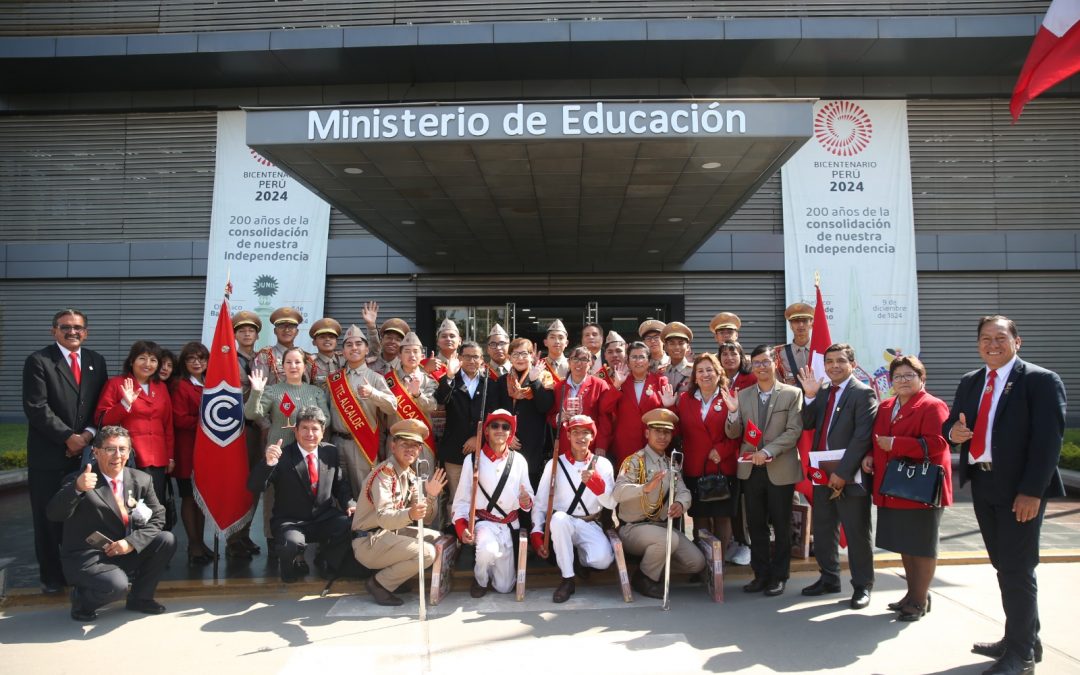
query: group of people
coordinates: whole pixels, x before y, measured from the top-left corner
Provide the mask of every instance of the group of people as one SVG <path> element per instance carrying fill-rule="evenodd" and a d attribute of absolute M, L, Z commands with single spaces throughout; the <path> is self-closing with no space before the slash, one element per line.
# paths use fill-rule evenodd
<path fill-rule="evenodd" d="M 1064 429 L 1065 392 L 1058 376 L 1016 357 L 1021 341 L 1014 322 L 1001 315 L 978 322 L 979 353 L 986 366 L 963 377 L 951 408 L 926 391 L 927 369 L 915 356 L 899 355 L 888 365 L 894 396 L 882 401 L 856 376 L 857 358 L 850 344 L 832 344 L 824 355 L 826 378 L 818 381 L 810 363 L 813 307 L 797 302 L 784 311 L 794 337 L 790 344 L 742 348 L 737 315 L 722 311 L 709 323 L 717 351 L 690 355 L 693 331 L 681 322 L 644 321 L 633 341 L 589 323 L 574 347 L 561 320 L 548 326 L 542 357 L 533 343 L 494 325 L 485 345 L 463 340 L 452 320 L 442 322 L 427 358 L 421 338 L 399 317 L 378 324 L 378 305 L 364 304 L 365 329 L 320 318 L 308 331 L 318 352 L 310 355 L 294 345 L 303 317 L 290 307 L 271 314 L 276 344 L 256 351 L 262 321 L 246 310 L 232 316 L 248 423 L 249 489 L 263 495 L 268 554 L 276 554 L 284 582 L 307 575 L 304 547 L 317 541 L 320 572 L 337 575 L 351 558 L 372 572 L 365 587 L 379 605 L 401 605 L 395 591 L 416 573 L 418 556 L 431 565 L 440 533 L 451 532 L 476 549 L 472 597 L 508 592 L 514 584 L 517 530 L 525 529 L 534 553 L 558 566 L 562 579 L 552 598 L 563 603 L 575 592 L 575 578 L 613 564 L 612 527 L 628 554 L 641 557 L 631 584 L 642 595 L 661 598 L 664 570 L 700 575 L 706 558 L 679 525 L 668 543 L 667 521 L 689 515 L 694 530 L 713 533 L 731 561 L 748 542 L 753 577 L 743 590 L 780 596 L 789 578 L 795 485 L 810 477 L 817 580 L 801 592 L 809 597 L 841 592 L 840 532 L 848 539 L 853 610 L 869 606 L 874 580 L 871 504 L 878 506 L 876 545 L 902 554 L 908 588 L 890 607 L 901 621 L 917 621 L 930 611 L 941 512 L 952 500 L 950 444 L 960 446 L 961 485 L 970 480 L 980 528 L 999 578 L 1007 619 L 1005 639 L 975 647 L 998 660 L 988 673 L 1022 672 L 1040 655 L 1034 569 L 1045 499 L 1064 494 L 1056 466 Z M 176 478 L 191 565 L 210 562 L 191 482 L 194 433 L 209 350 L 195 341 L 184 346 L 177 360 L 151 341 L 134 342 L 120 374 L 110 379 L 101 356 L 82 347 L 89 328 L 85 314 L 68 308 L 53 317 L 54 343 L 27 358 L 23 379 L 36 550 L 45 593 L 73 585 L 72 617 L 83 622 L 123 591 L 124 574 L 139 570 L 126 606 L 145 613 L 163 611 L 152 593 L 175 547 L 160 505 L 169 477 Z M 881 477 L 897 457 L 934 464 L 945 474 L 939 500 L 930 504 L 883 494 Z M 261 552 L 246 529 L 229 539 L 226 555 L 246 559 Z M 669 458 L 673 447 L 681 449 L 680 464 Z"/>

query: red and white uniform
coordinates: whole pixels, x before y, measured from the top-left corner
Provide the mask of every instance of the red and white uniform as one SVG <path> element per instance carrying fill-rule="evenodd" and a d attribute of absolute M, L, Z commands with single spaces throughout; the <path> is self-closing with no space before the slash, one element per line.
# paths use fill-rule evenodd
<path fill-rule="evenodd" d="M 646 412 L 663 406 L 661 391 L 668 383 L 667 377 L 660 373 L 648 373 L 643 382 L 637 384 L 631 374 L 623 384 L 621 389 L 612 389 L 619 395 L 613 414 L 615 422 L 612 443 L 607 448 L 608 457 L 612 459 L 613 466 L 620 466 L 625 458 L 641 449 L 645 444 L 645 426 L 641 419 Z"/>
<path fill-rule="evenodd" d="M 564 578 L 572 578 L 575 573 L 573 568 L 575 548 L 583 565 L 597 569 L 606 569 L 614 560 L 613 550 L 600 524 L 595 519 L 603 508 L 614 508 L 616 504 L 612 496 L 615 481 L 611 462 L 605 457 L 597 457 L 594 473 L 572 513 L 567 513 L 580 486 L 581 475 L 588 467 L 592 453 L 583 461 L 575 462 L 570 454 L 563 453 L 557 458 L 561 467 L 553 467 L 551 459 L 547 462 L 543 471 L 532 511 L 533 530 L 531 536 L 535 549 L 542 545 L 552 470 L 557 472 L 550 533 L 551 549 L 555 555 L 557 564 Z"/>
<path fill-rule="evenodd" d="M 510 528 L 518 529 L 517 511 L 520 507 L 519 496 L 523 490 L 533 501 L 534 495 L 529 479 L 527 460 L 520 453 L 508 451 L 498 458 L 486 444 L 481 452 L 467 455 L 462 466 L 462 476 L 453 501 L 452 514 L 459 536 L 467 528 L 471 505 L 473 462 L 479 453 L 481 459 L 479 465 L 479 486 L 476 501 L 477 508 L 474 575 L 480 585 L 487 586 L 489 581 L 497 592 L 506 593 L 513 589 L 516 581 L 513 547 L 515 542 Z M 491 495 L 498 484 L 505 465 L 512 455 L 513 461 L 505 486 L 490 513 L 486 509 L 488 498 L 485 494 Z M 508 519 L 504 524 L 496 521 Z"/>

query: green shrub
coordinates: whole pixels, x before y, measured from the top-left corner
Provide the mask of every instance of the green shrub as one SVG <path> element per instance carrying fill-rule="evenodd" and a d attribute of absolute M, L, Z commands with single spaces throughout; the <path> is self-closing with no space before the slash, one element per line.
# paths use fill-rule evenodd
<path fill-rule="evenodd" d="M 1067 440 L 1063 445 L 1059 465 L 1062 468 L 1073 470 L 1080 471 L 1080 444 L 1073 442 Z"/>
<path fill-rule="evenodd" d="M 0 452 L 0 471 L 24 468 L 27 466 L 27 453 L 25 449 L 9 450 Z"/>

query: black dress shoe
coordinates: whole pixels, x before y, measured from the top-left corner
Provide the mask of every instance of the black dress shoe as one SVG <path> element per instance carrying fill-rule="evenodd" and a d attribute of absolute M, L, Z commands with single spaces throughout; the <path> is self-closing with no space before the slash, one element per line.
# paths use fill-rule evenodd
<path fill-rule="evenodd" d="M 764 592 L 765 596 L 773 597 L 778 596 L 784 593 L 786 586 L 786 580 L 778 580 L 769 583 Z"/>
<path fill-rule="evenodd" d="M 485 596 L 488 590 L 488 586 L 481 586 L 478 581 L 474 577 L 470 590 L 470 596 L 473 598 L 481 598 Z"/>
<path fill-rule="evenodd" d="M 54 595 L 64 592 L 64 584 L 60 584 L 53 581 L 41 584 L 41 592 L 47 595 Z"/>
<path fill-rule="evenodd" d="M 834 594 L 842 592 L 840 584 L 833 584 L 826 582 L 824 578 L 820 578 L 809 586 L 802 589 L 801 594 L 805 596 L 818 596 L 826 594 Z"/>
<path fill-rule="evenodd" d="M 563 578 L 561 582 L 554 592 L 552 598 L 554 603 L 565 603 L 575 592 L 576 588 L 574 578 Z"/>
<path fill-rule="evenodd" d="M 851 608 L 858 610 L 866 608 L 870 602 L 870 589 L 863 587 L 855 587 L 850 603 Z"/>
<path fill-rule="evenodd" d="M 151 599 L 128 599 L 125 606 L 127 610 L 153 615 L 159 615 L 167 611 L 165 606 Z"/>
<path fill-rule="evenodd" d="M 763 592 L 768 584 L 766 580 L 756 576 L 751 582 L 743 586 L 743 591 L 749 593 Z"/>
<path fill-rule="evenodd" d="M 373 598 L 377 604 L 384 606 L 401 606 L 404 601 L 376 581 L 374 577 L 369 577 L 365 582 L 365 587 L 368 592 Z"/>
<path fill-rule="evenodd" d="M 80 608 L 77 608 L 73 606 L 70 612 L 71 619 L 81 623 L 87 623 L 95 621 L 98 616 L 97 612 L 94 610 L 88 610 Z"/>
<path fill-rule="evenodd" d="M 996 642 L 986 642 L 974 643 L 971 652 L 977 654 L 989 657 L 995 659 L 999 659 L 1005 655 L 1006 649 L 1006 641 L 1003 639 Z M 1034 661 L 1038 663 L 1042 661 L 1043 653 L 1043 647 L 1040 639 L 1036 638 L 1034 645 Z"/>
<path fill-rule="evenodd" d="M 631 578 L 631 584 L 632 588 L 647 597 L 659 599 L 663 599 L 663 590 L 660 584 L 647 576 L 640 569 L 635 572 Z"/>
<path fill-rule="evenodd" d="M 1033 659 L 1022 659 L 1011 652 L 1008 652 L 997 661 L 989 668 L 982 673 L 982 675 L 1031 675 L 1034 673 L 1035 663 Z"/>

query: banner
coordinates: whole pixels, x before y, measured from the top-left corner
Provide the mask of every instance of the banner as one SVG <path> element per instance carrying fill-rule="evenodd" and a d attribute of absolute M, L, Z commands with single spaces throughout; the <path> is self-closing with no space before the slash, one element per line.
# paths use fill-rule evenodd
<path fill-rule="evenodd" d="M 194 453 L 193 485 L 196 501 L 206 516 L 209 524 L 226 538 L 239 531 L 250 521 L 254 508 L 253 494 L 245 488 L 249 472 L 239 368 L 226 291 L 215 326 L 200 407 L 200 424 L 196 434 Z"/>
<path fill-rule="evenodd" d="M 898 353 L 916 355 L 920 352 L 918 302 L 906 104 L 902 101 L 818 101 L 814 107 L 814 136 L 782 168 L 786 303 L 811 301 L 815 296 L 815 272 L 820 273 L 825 309 L 833 341 L 851 343 L 859 366 L 855 375 L 883 396 L 889 391 L 888 365 Z"/>
<path fill-rule="evenodd" d="M 303 314 L 304 320 L 296 339 L 297 345 L 313 352 L 305 326 L 323 316 L 329 212 L 329 205 L 246 145 L 246 117 L 243 111 L 218 112 L 217 148 L 202 339 L 204 344 L 211 344 L 223 289 L 230 276 L 234 291 L 230 299 L 231 311 L 252 310 L 261 317 L 263 325 L 256 348 L 276 343 L 269 316 L 278 307 L 293 306 Z"/>

